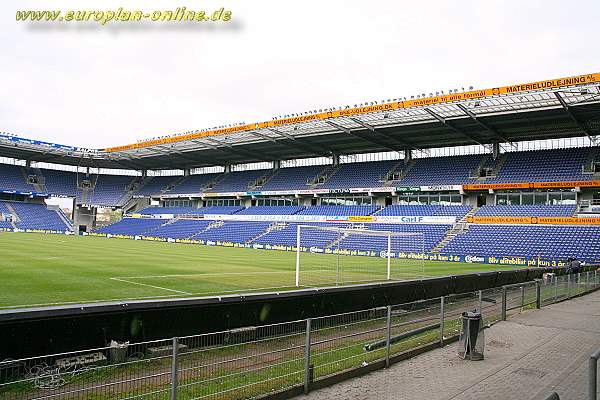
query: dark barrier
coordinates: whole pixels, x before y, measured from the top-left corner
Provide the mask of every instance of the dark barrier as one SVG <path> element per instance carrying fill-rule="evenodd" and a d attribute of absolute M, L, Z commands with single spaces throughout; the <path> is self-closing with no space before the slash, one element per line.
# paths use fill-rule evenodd
<path fill-rule="evenodd" d="M 135 342 L 220 331 L 242 327 L 262 325 L 360 310 L 391 304 L 399 304 L 453 294 L 458 294 L 536 279 L 549 271 L 563 273 L 558 269 L 530 269 L 523 270 L 490 272 L 411 281 L 369 284 L 346 287 L 307 289 L 290 292 L 224 296 L 217 298 L 206 298 L 121 302 L 34 309 L 0 311 L 0 360 L 7 358 L 18 358 L 104 346 L 112 340 Z"/>

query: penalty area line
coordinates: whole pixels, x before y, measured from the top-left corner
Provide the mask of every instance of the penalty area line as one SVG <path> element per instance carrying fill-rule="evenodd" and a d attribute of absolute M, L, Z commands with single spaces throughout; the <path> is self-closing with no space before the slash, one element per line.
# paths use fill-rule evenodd
<path fill-rule="evenodd" d="M 189 295 L 193 295 L 192 293 L 173 289 L 166 288 L 158 286 L 142 283 L 129 281 L 125 279 L 117 278 L 111 277 L 113 278 L 109 278 L 109 279 L 126 283 L 136 285 L 144 286 L 167 291 L 183 294 Z"/>

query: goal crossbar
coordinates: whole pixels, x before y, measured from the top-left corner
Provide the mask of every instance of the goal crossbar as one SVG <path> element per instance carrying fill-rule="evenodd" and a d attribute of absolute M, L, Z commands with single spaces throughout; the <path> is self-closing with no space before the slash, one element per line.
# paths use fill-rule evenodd
<path fill-rule="evenodd" d="M 363 234 L 371 236 L 387 237 L 387 250 L 386 254 L 387 264 L 387 280 L 391 280 L 391 253 L 392 237 L 423 237 L 423 233 L 411 232 L 403 232 L 383 231 L 363 229 L 359 229 L 334 227 L 307 225 L 297 225 L 296 250 L 296 260 L 295 283 L 296 288 L 300 286 L 300 265 L 301 243 L 301 233 L 302 229 L 310 229 L 340 233 L 352 233 Z"/>

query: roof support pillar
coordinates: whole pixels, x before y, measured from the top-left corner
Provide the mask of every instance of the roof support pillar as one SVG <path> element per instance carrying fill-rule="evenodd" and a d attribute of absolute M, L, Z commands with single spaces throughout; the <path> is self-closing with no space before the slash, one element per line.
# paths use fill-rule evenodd
<path fill-rule="evenodd" d="M 340 164 L 340 158 L 339 154 L 335 153 L 333 153 L 331 159 L 332 157 L 332 165 L 336 167 Z"/>
<path fill-rule="evenodd" d="M 227 164 L 223 166 L 224 168 L 224 173 L 230 173 L 231 171 L 231 164 Z"/>
<path fill-rule="evenodd" d="M 148 173 L 148 170 L 147 169 L 143 169 L 142 171 L 141 169 L 142 177 L 142 178 L 146 178 Z"/>
<path fill-rule="evenodd" d="M 27 167 L 25 168 L 29 168 L 27 169 L 31 168 L 31 160 L 26 160 L 25 166 Z"/>
<path fill-rule="evenodd" d="M 277 170 L 280 169 L 281 164 L 281 160 L 275 160 L 272 162 L 273 168 L 273 170 Z"/>
<path fill-rule="evenodd" d="M 492 145 L 492 155 L 494 160 L 495 160 L 499 157 L 500 153 L 500 143 L 498 142 L 493 142 Z"/>
<path fill-rule="evenodd" d="M 411 149 L 407 148 L 403 150 L 404 156 L 404 164 L 406 165 L 411 162 L 413 158 L 413 154 Z"/>
<path fill-rule="evenodd" d="M 191 170 L 188 168 L 187 168 L 183 170 L 184 176 L 186 177 L 190 176 Z"/>

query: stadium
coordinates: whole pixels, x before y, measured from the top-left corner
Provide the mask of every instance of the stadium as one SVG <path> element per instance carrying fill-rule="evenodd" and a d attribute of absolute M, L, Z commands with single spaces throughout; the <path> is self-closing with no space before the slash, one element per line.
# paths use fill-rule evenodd
<path fill-rule="evenodd" d="M 1 234 L 4 258 L 20 273 L 4 269 L 2 280 L 11 290 L 3 291 L 0 300 L 7 331 L 19 332 L 31 323 L 44 324 L 57 315 L 73 317 L 73 309 L 96 314 L 98 308 L 132 304 L 138 307 L 184 307 L 177 299 L 187 302 L 229 299 L 267 298 L 285 292 L 306 296 L 306 291 L 356 290 L 346 300 L 344 311 L 360 309 L 359 292 L 401 283 L 426 282 L 433 278 L 501 270 L 514 271 L 560 270 L 573 258 L 592 265 L 600 262 L 600 73 L 438 96 L 308 112 L 300 116 L 165 137 L 121 146 L 95 150 L 2 134 L 0 138 Z M 216 326 L 185 322 L 175 330 L 196 332 Z M 73 203 L 71 216 L 48 200 L 59 197 Z M 96 217 L 108 209 L 114 221 L 101 221 Z M 259 320 L 271 321 L 264 303 Z M 156 329 L 144 337 L 166 335 L 168 331 Z M 243 328 L 243 321 L 228 322 L 228 328 Z M 81 350 L 71 342 L 56 349 Z M 125 338 L 135 342 L 138 338 L 133 332 Z"/>
<path fill-rule="evenodd" d="M 0 7 L 14 21 L 0 24 L 2 61 L 0 109 L 0 400 L 323 400 L 344 399 L 467 400 L 495 398 L 513 400 L 592 400 L 600 397 L 600 73 L 592 42 L 599 29 L 592 21 L 599 5 L 586 3 L 584 18 L 568 18 L 572 10 L 557 2 L 382 2 L 374 5 L 356 1 L 298 2 L 187 1 L 176 5 L 169 1 L 48 2 L 7 0 Z"/>
<path fill-rule="evenodd" d="M 145 267 L 119 267 L 112 276 L 88 276 L 65 292 L 64 297 L 36 288 L 36 280 L 24 275 L 15 285 L 27 285 L 29 301 L 5 294 L 0 306 L 11 308 L 97 301 L 219 294 L 438 276 L 443 274 L 499 268 L 562 266 L 569 257 L 589 263 L 600 262 L 600 190 L 600 153 L 597 140 L 600 74 L 579 76 L 435 97 L 333 110 L 318 110 L 307 115 L 164 138 L 100 150 L 92 150 L 3 135 L 0 152 L 11 164 L 2 164 L 2 229 L 8 232 L 62 233 L 59 239 L 46 235 L 5 235 L 8 240 L 46 250 L 39 252 L 55 270 L 67 267 L 62 257 L 54 255 L 53 247 L 66 241 L 75 253 L 85 254 L 90 246 L 109 246 L 119 258 L 130 258 L 142 248 L 150 260 L 168 251 L 169 261 L 143 260 Z M 48 196 L 73 199 L 72 219 L 57 207 L 45 206 Z M 123 219 L 101 226 L 95 217 L 101 208 L 122 211 Z M 222 257 L 225 265 L 214 271 L 214 257 Z M 62 285 L 79 276 L 57 276 Z M 119 261 L 98 256 L 99 261 L 111 265 Z M 138 241 L 162 242 L 150 246 Z M 52 281 L 44 275 L 44 287 Z"/>

